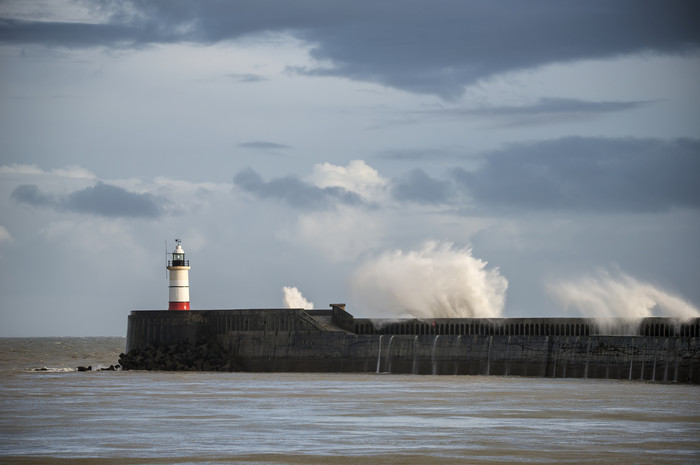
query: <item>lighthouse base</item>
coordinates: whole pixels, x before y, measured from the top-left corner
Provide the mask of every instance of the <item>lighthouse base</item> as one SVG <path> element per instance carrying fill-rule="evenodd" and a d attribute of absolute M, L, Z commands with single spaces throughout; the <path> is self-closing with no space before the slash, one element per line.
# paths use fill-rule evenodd
<path fill-rule="evenodd" d="M 188 302 L 169 302 L 169 306 L 168 310 L 175 311 L 189 311 L 190 309 L 190 303 Z"/>

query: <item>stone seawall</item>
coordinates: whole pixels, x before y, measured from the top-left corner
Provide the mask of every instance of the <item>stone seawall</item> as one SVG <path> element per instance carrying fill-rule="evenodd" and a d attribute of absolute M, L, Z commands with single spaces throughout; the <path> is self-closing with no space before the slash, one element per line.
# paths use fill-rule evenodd
<path fill-rule="evenodd" d="M 141 360 L 148 360 L 143 353 L 160 351 L 160 359 L 174 360 L 184 344 L 200 348 L 205 346 L 218 365 L 202 360 L 196 362 L 200 368 L 269 372 L 286 371 L 309 372 L 377 372 L 452 375 L 498 375 L 649 380 L 700 384 L 700 321 L 681 322 L 664 318 L 653 318 L 631 323 L 582 319 L 470 319 L 406 320 L 398 321 L 355 319 L 341 308 L 321 311 L 306 311 L 299 309 L 262 309 L 177 312 L 157 311 L 137 311 L 130 314 L 127 335 L 127 355 L 138 353 Z M 174 365 L 155 364 L 151 357 L 151 364 L 132 364 L 131 369 L 168 369 Z"/>

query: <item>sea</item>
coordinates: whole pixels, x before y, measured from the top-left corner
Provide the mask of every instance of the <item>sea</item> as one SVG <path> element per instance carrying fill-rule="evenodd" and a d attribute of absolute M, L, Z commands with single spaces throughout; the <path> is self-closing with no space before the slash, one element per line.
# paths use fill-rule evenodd
<path fill-rule="evenodd" d="M 0 463 L 15 464 L 427 464 L 700 464 L 700 386 L 642 381 L 472 376 L 399 375 L 380 373 L 353 374 L 102 371 L 115 363 L 125 347 L 125 338 L 0 338 Z M 92 371 L 77 371 L 77 366 L 92 366 Z"/>

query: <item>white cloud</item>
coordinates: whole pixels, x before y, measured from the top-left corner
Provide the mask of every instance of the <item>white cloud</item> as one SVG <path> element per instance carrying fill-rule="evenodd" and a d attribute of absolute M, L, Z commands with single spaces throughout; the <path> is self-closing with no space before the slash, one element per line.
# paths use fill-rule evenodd
<path fill-rule="evenodd" d="M 316 251 L 333 262 L 352 261 L 366 251 L 378 246 L 384 232 L 384 216 L 381 212 L 346 206 L 339 206 L 334 210 L 309 213 L 299 215 L 297 220 L 296 233 L 291 236 L 285 231 L 280 233 L 281 237 L 294 242 L 299 242 Z"/>
<path fill-rule="evenodd" d="M 189 181 L 181 179 L 168 178 L 164 177 L 155 177 L 153 183 L 154 185 L 160 188 L 167 188 L 188 193 L 195 193 L 203 190 L 224 192 L 230 192 L 232 187 L 230 183 L 199 182 Z"/>
<path fill-rule="evenodd" d="M 5 242 L 10 242 L 13 240 L 12 236 L 6 228 L 2 225 L 0 225 L 0 243 Z"/>
<path fill-rule="evenodd" d="M 107 179 L 99 178 L 91 172 L 77 165 L 68 167 L 45 170 L 34 164 L 11 164 L 0 166 L 0 174 L 7 180 L 5 187 L 11 190 L 19 185 L 34 186 L 35 190 L 49 198 L 60 200 L 86 189 L 91 192 L 96 186 L 102 184 L 123 189 L 125 194 L 134 194 L 157 204 L 161 212 L 170 215 L 180 215 L 202 210 L 221 200 L 228 201 L 232 199 L 232 183 L 198 182 L 160 176 L 152 179 L 136 177 Z"/>
<path fill-rule="evenodd" d="M 358 195 L 364 200 L 370 202 L 376 202 L 383 199 L 385 195 L 385 189 L 388 185 L 390 181 L 380 175 L 378 171 L 370 166 L 364 160 L 351 160 L 346 167 L 336 165 L 326 162 L 315 165 L 310 179 L 318 188 L 336 187 L 340 187 Z"/>
<path fill-rule="evenodd" d="M 68 246 L 74 253 L 79 252 L 81 256 L 89 257 L 95 254 L 105 254 L 104 257 L 113 256 L 115 260 L 123 259 L 124 251 L 133 247 L 135 240 L 127 223 L 118 219 L 88 218 L 81 221 L 62 220 L 49 223 L 41 232 L 51 242 L 61 244 L 62 248 Z M 111 249 L 113 253 L 108 253 Z"/>
<path fill-rule="evenodd" d="M 0 166 L 0 174 L 19 175 L 40 175 L 46 173 L 40 168 L 34 164 L 26 165 L 28 164 L 12 164 Z"/>
<path fill-rule="evenodd" d="M 0 174 L 11 175 L 24 175 L 47 176 L 56 176 L 65 178 L 82 179 L 95 179 L 96 177 L 93 173 L 77 165 L 64 168 L 51 169 L 47 171 L 40 168 L 35 164 L 10 164 L 0 166 Z"/>

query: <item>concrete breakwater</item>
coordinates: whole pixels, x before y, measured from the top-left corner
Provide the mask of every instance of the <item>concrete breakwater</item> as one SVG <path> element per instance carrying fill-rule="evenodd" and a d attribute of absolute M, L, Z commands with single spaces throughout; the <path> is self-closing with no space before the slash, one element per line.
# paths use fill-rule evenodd
<path fill-rule="evenodd" d="M 460 375 L 497 375 L 594 378 L 649 380 L 700 384 L 700 318 L 683 322 L 667 318 L 648 318 L 632 322 L 575 318 L 386 320 L 353 318 L 341 305 L 335 305 L 329 310 L 276 309 L 220 310 L 179 312 L 159 311 L 133 311 L 129 317 L 127 336 L 127 350 L 120 362 L 125 369 L 159 369 L 172 370 L 195 369 L 236 371 L 371 372 Z"/>

